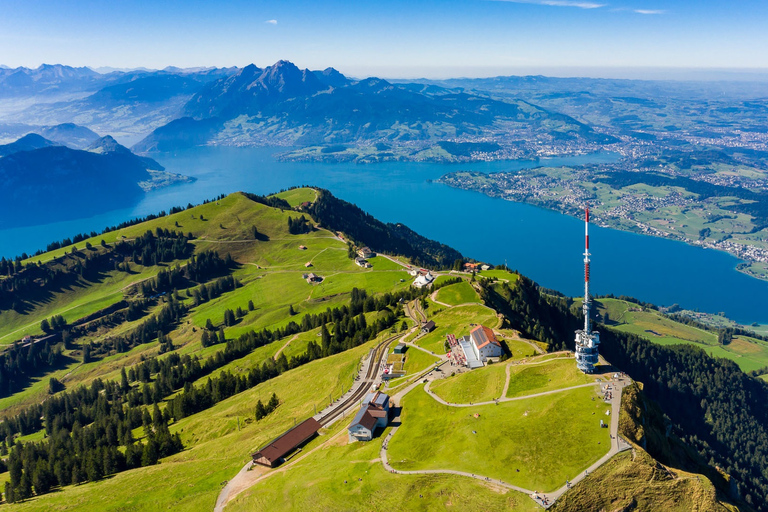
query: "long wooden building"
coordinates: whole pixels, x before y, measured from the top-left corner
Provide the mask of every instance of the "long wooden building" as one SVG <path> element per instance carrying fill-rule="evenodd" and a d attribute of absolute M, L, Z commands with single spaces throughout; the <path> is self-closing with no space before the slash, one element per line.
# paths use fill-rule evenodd
<path fill-rule="evenodd" d="M 305 443 L 316 435 L 321 426 L 319 422 L 313 418 L 310 418 L 292 428 L 260 449 L 252 455 L 254 463 L 269 467 L 277 467 L 284 459 L 284 457 Z"/>

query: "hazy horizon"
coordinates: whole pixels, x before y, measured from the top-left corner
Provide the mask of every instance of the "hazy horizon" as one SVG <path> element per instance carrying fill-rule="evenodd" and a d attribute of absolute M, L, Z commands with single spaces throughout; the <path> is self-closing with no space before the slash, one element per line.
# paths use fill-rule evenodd
<path fill-rule="evenodd" d="M 768 72 L 768 54 L 758 49 L 768 47 L 768 32 L 764 29 L 768 14 L 768 2 L 745 0 L 737 4 L 716 0 L 445 0 L 366 2 L 287 0 L 277 3 L 256 3 L 240 0 L 217 4 L 196 0 L 182 3 L 135 0 L 107 4 L 93 0 L 74 2 L 8 0 L 0 23 L 0 63 L 13 67 L 48 62 L 77 66 L 161 69 L 169 65 L 185 68 L 212 65 L 223 67 L 255 63 L 261 67 L 285 59 L 312 70 L 331 66 L 349 75 L 412 78 L 483 77 L 514 74 L 545 74 L 549 76 L 586 76 L 624 78 L 707 76 L 740 76 L 747 80 Z"/>
<path fill-rule="evenodd" d="M 320 70 L 330 67 L 334 68 L 350 78 L 358 79 L 373 77 L 395 80 L 420 80 L 477 79 L 507 76 L 541 76 L 557 78 L 578 78 L 687 81 L 735 81 L 758 82 L 768 81 L 768 68 L 696 68 L 674 67 L 588 67 L 503 67 L 499 66 L 469 67 L 389 66 L 354 66 L 349 69 L 341 69 L 333 64 L 317 66 L 306 66 L 299 62 L 293 62 L 300 68 Z M 149 72 L 172 68 L 191 70 L 235 67 L 242 68 L 252 63 L 261 68 L 273 65 L 277 61 L 266 63 L 249 62 L 237 65 L 200 65 L 184 67 L 169 64 L 165 66 L 153 68 L 145 66 L 129 67 L 121 67 L 105 65 L 95 66 L 91 65 L 75 66 L 62 62 L 43 62 L 30 65 L 10 66 L 0 62 L 0 68 L 13 69 L 20 67 L 36 69 L 43 65 L 61 65 L 73 67 L 86 67 L 98 73 L 145 71 Z"/>

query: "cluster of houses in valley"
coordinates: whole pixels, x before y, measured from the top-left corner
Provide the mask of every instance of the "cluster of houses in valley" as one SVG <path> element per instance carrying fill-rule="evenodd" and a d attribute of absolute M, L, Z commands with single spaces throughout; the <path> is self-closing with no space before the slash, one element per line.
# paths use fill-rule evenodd
<path fill-rule="evenodd" d="M 504 352 L 500 343 L 491 329 L 482 325 L 478 325 L 472 330 L 468 336 L 464 336 L 458 339 L 452 334 L 447 335 L 447 339 L 450 349 L 449 356 L 457 366 L 465 366 L 471 369 L 482 367 L 490 360 L 500 358 Z"/>

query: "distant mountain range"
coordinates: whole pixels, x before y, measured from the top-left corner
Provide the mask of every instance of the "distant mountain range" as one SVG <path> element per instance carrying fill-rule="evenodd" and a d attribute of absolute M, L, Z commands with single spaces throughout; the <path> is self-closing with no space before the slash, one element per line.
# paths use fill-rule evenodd
<path fill-rule="evenodd" d="M 36 134 L 29 134 L 12 143 L 0 146 L 0 180 L 3 184 L 3 200 L 0 204 L 0 229 L 33 224 L 41 224 L 86 216 L 133 204 L 150 188 L 179 181 L 191 181 L 186 177 L 164 172 L 164 168 L 153 159 L 136 155 L 109 136 L 98 138 L 85 150 L 70 148 Z"/>
<path fill-rule="evenodd" d="M 26 124 L 30 131 L 39 131 L 35 127 L 74 123 L 100 133 L 111 133 L 124 144 L 133 144 L 136 151 L 170 150 L 202 144 L 244 145 L 325 146 L 343 144 L 417 145 L 419 151 L 445 141 L 494 140 L 504 146 L 545 136 L 561 144 L 576 141 L 591 144 L 613 143 L 612 137 L 594 131 L 588 124 L 519 99 L 494 97 L 483 91 L 466 92 L 463 88 L 421 83 L 399 84 L 376 78 L 352 80 L 331 67 L 318 72 L 300 68 L 285 60 L 264 68 L 252 64 L 243 68 L 212 68 L 114 71 L 101 74 L 90 69 L 55 65 L 0 70 L 0 102 L 7 113 L 0 121 Z"/>
<path fill-rule="evenodd" d="M 595 132 L 587 125 L 567 116 L 549 111 L 523 101 L 500 101 L 485 95 L 467 93 L 462 90 L 416 84 L 395 84 L 374 77 L 354 82 L 332 68 L 321 71 L 302 70 L 288 61 L 281 61 L 264 69 L 250 65 L 229 76 L 210 82 L 193 96 L 184 107 L 185 118 L 157 129 L 133 148 L 138 151 L 170 150 L 186 146 L 210 143 L 236 145 L 263 144 L 290 145 L 316 145 L 387 142 L 392 143 L 417 142 L 435 143 L 445 139 L 495 136 L 512 128 L 527 133 L 547 132 L 557 138 L 599 143 L 612 143 L 612 137 Z"/>
<path fill-rule="evenodd" d="M 100 133 L 111 133 L 125 144 L 134 144 L 153 130 L 182 115 L 184 106 L 206 83 L 234 73 L 236 68 L 211 68 L 148 70 L 115 71 L 102 74 L 89 69 L 57 65 L 44 65 L 38 68 L 0 69 L 0 104 L 4 113 L 0 118 L 0 123 L 26 124 L 28 131 L 37 131 L 40 126 L 75 123 Z"/>

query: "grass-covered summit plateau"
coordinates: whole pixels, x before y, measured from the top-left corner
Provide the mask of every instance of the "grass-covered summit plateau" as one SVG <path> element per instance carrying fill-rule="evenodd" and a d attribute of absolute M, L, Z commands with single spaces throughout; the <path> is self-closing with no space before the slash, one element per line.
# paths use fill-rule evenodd
<path fill-rule="evenodd" d="M 734 364 L 689 347 L 657 345 L 600 324 L 606 358 L 595 376 L 578 373 L 569 348 L 580 318 L 571 312 L 571 300 L 546 294 L 525 277 L 501 267 L 473 274 L 454 270 L 466 260 L 459 252 L 397 224 L 385 224 L 323 189 L 299 188 L 264 197 L 241 192 L 53 244 L 32 258 L 0 261 L 0 480 L 5 500 L 20 510 L 380 510 L 556 510 L 609 510 L 632 507 L 681 509 L 692 502 L 699 510 L 761 509 L 765 491 L 757 477 L 764 452 L 766 384 L 742 373 Z M 379 389 L 391 396 L 390 422 L 367 442 L 349 443 L 347 429 L 365 393 L 382 376 L 378 364 L 388 362 L 400 372 Z M 505 355 L 472 372 L 452 364 L 447 335 L 466 336 L 480 324 L 499 338 Z M 272 468 L 250 464 L 253 453 L 311 416 L 319 420 L 320 432 Z M 754 439 L 752 460 L 730 445 L 735 439 L 718 428 L 733 410 L 739 410 L 737 431 Z M 437 278 L 431 288 L 411 286 L 422 268 Z M 708 369 L 719 378 L 696 388 Z M 679 403 L 679 412 L 669 403 L 667 381 Z M 618 381 L 614 374 L 622 369 L 632 377 Z M 356 260 L 362 252 L 370 266 Z"/>

